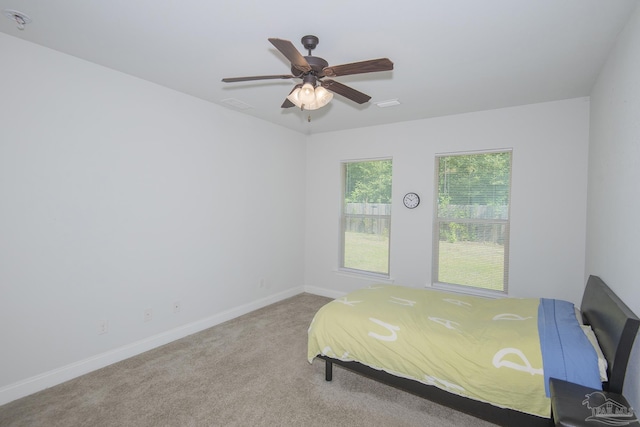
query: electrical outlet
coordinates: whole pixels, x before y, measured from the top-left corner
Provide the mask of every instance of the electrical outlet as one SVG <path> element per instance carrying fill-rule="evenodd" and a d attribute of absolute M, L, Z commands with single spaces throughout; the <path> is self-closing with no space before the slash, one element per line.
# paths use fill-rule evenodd
<path fill-rule="evenodd" d="M 259 284 L 259 288 L 263 289 L 266 288 L 266 280 L 263 278 L 261 278 Z"/>
<path fill-rule="evenodd" d="M 100 320 L 98 324 L 98 334 L 106 334 L 108 331 L 108 320 Z"/>
<path fill-rule="evenodd" d="M 175 301 L 173 304 L 173 312 L 175 313 L 179 313 L 181 310 L 181 302 L 179 301 Z"/>
<path fill-rule="evenodd" d="M 145 309 L 144 314 L 144 321 L 147 322 L 151 321 L 153 317 L 153 314 L 152 309 L 148 308 L 150 309 Z"/>

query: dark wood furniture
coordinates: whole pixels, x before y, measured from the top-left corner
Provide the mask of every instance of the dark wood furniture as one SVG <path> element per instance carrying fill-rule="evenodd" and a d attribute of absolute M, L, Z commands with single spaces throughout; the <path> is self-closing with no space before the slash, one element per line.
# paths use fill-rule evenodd
<path fill-rule="evenodd" d="M 603 384 L 604 390 L 620 394 L 622 390 L 628 361 L 640 322 L 638 318 L 618 296 L 597 276 L 589 276 L 582 300 L 581 309 L 584 322 L 592 327 L 599 342 L 604 355 L 608 362 L 608 382 Z M 441 404 L 497 424 L 507 426 L 551 426 L 551 419 L 531 415 L 508 409 L 498 407 L 450 393 L 436 387 L 412 380 L 395 376 L 383 371 L 376 370 L 357 362 L 345 362 L 325 356 L 317 356 L 325 361 L 325 379 L 331 382 L 334 364 Z"/>

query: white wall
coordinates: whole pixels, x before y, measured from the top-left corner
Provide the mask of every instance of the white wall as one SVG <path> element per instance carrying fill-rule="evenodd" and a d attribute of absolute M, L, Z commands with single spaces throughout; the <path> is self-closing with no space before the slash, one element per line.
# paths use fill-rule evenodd
<path fill-rule="evenodd" d="M 393 206 L 392 210 L 390 274 L 395 283 L 419 288 L 431 283 L 432 229 L 434 186 L 434 157 L 436 153 L 508 148 L 513 148 L 509 295 L 518 297 L 547 296 L 579 302 L 584 284 L 584 254 L 585 242 L 589 100 L 584 98 L 563 101 L 539 104 L 316 135 L 309 137 L 307 147 L 307 214 L 305 284 L 311 288 L 327 295 L 339 295 L 375 281 L 371 279 L 344 275 L 336 271 L 339 264 L 340 164 L 342 160 L 379 157 L 393 157 Z M 418 192 L 422 202 L 414 211 L 404 208 L 401 201 L 404 194 L 410 191 Z"/>
<path fill-rule="evenodd" d="M 304 206 L 291 194 L 304 194 L 305 138 L 299 134 L 102 67 L 0 34 L 2 94 L 0 98 L 0 295 L 0 404 L 299 292 L 303 290 Z M 109 333 L 97 335 L 100 319 L 108 319 Z M 153 308 L 153 321 L 143 322 L 143 310 Z M 173 314 L 173 301 L 181 301 L 181 312 Z"/>
<path fill-rule="evenodd" d="M 640 32 L 640 8 L 637 8 L 613 49 L 592 91 L 591 104 L 589 167 L 588 216 L 586 262 L 586 274 L 600 275 L 636 314 L 640 315 L 640 278 L 638 274 L 638 264 L 640 260 L 640 126 Z M 625 384 L 625 393 L 635 409 L 640 409 L 640 338 L 637 338 Z"/>

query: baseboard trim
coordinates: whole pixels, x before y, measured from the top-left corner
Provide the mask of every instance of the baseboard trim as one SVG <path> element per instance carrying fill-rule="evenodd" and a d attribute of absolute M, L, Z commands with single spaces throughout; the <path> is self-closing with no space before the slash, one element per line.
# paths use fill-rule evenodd
<path fill-rule="evenodd" d="M 334 299 L 339 298 L 347 294 L 343 292 L 322 288 L 313 286 L 304 286 L 304 292 L 310 293 L 316 295 L 322 296 Z"/>
<path fill-rule="evenodd" d="M 269 305 L 305 292 L 305 287 L 296 287 L 231 309 L 183 326 L 169 330 L 130 344 L 67 365 L 0 388 L 0 406 L 12 401 L 51 387 L 142 353 L 206 329 Z"/>

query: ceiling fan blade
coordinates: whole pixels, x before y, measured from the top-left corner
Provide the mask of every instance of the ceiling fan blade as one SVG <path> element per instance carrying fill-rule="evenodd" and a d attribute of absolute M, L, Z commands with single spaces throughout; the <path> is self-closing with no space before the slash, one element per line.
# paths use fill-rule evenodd
<path fill-rule="evenodd" d="M 281 106 L 281 108 L 290 108 L 295 106 L 296 105 L 292 102 L 291 102 L 287 97 Z M 298 88 L 302 86 L 302 84 L 298 84 L 294 86 L 294 88 L 290 91 L 289 95 L 292 93 Z"/>
<path fill-rule="evenodd" d="M 324 80 L 320 82 L 324 88 L 330 91 L 341 95 L 359 104 L 367 103 L 371 98 L 371 97 L 350 87 L 336 81 L 330 80 Z"/>
<path fill-rule="evenodd" d="M 289 75 L 267 75 L 263 76 L 251 76 L 245 77 L 223 78 L 222 82 L 230 83 L 235 82 L 252 81 L 257 80 L 280 79 L 287 79 L 294 78 L 297 76 Z"/>
<path fill-rule="evenodd" d="M 290 41 L 276 38 L 269 38 L 268 40 L 290 61 L 293 67 L 303 72 L 308 72 L 312 70 L 306 59 L 301 54 Z"/>
<path fill-rule="evenodd" d="M 386 58 L 381 58 L 370 60 L 334 66 L 329 66 L 323 69 L 322 74 L 328 77 L 333 77 L 357 74 L 393 70 L 393 62 Z"/>

